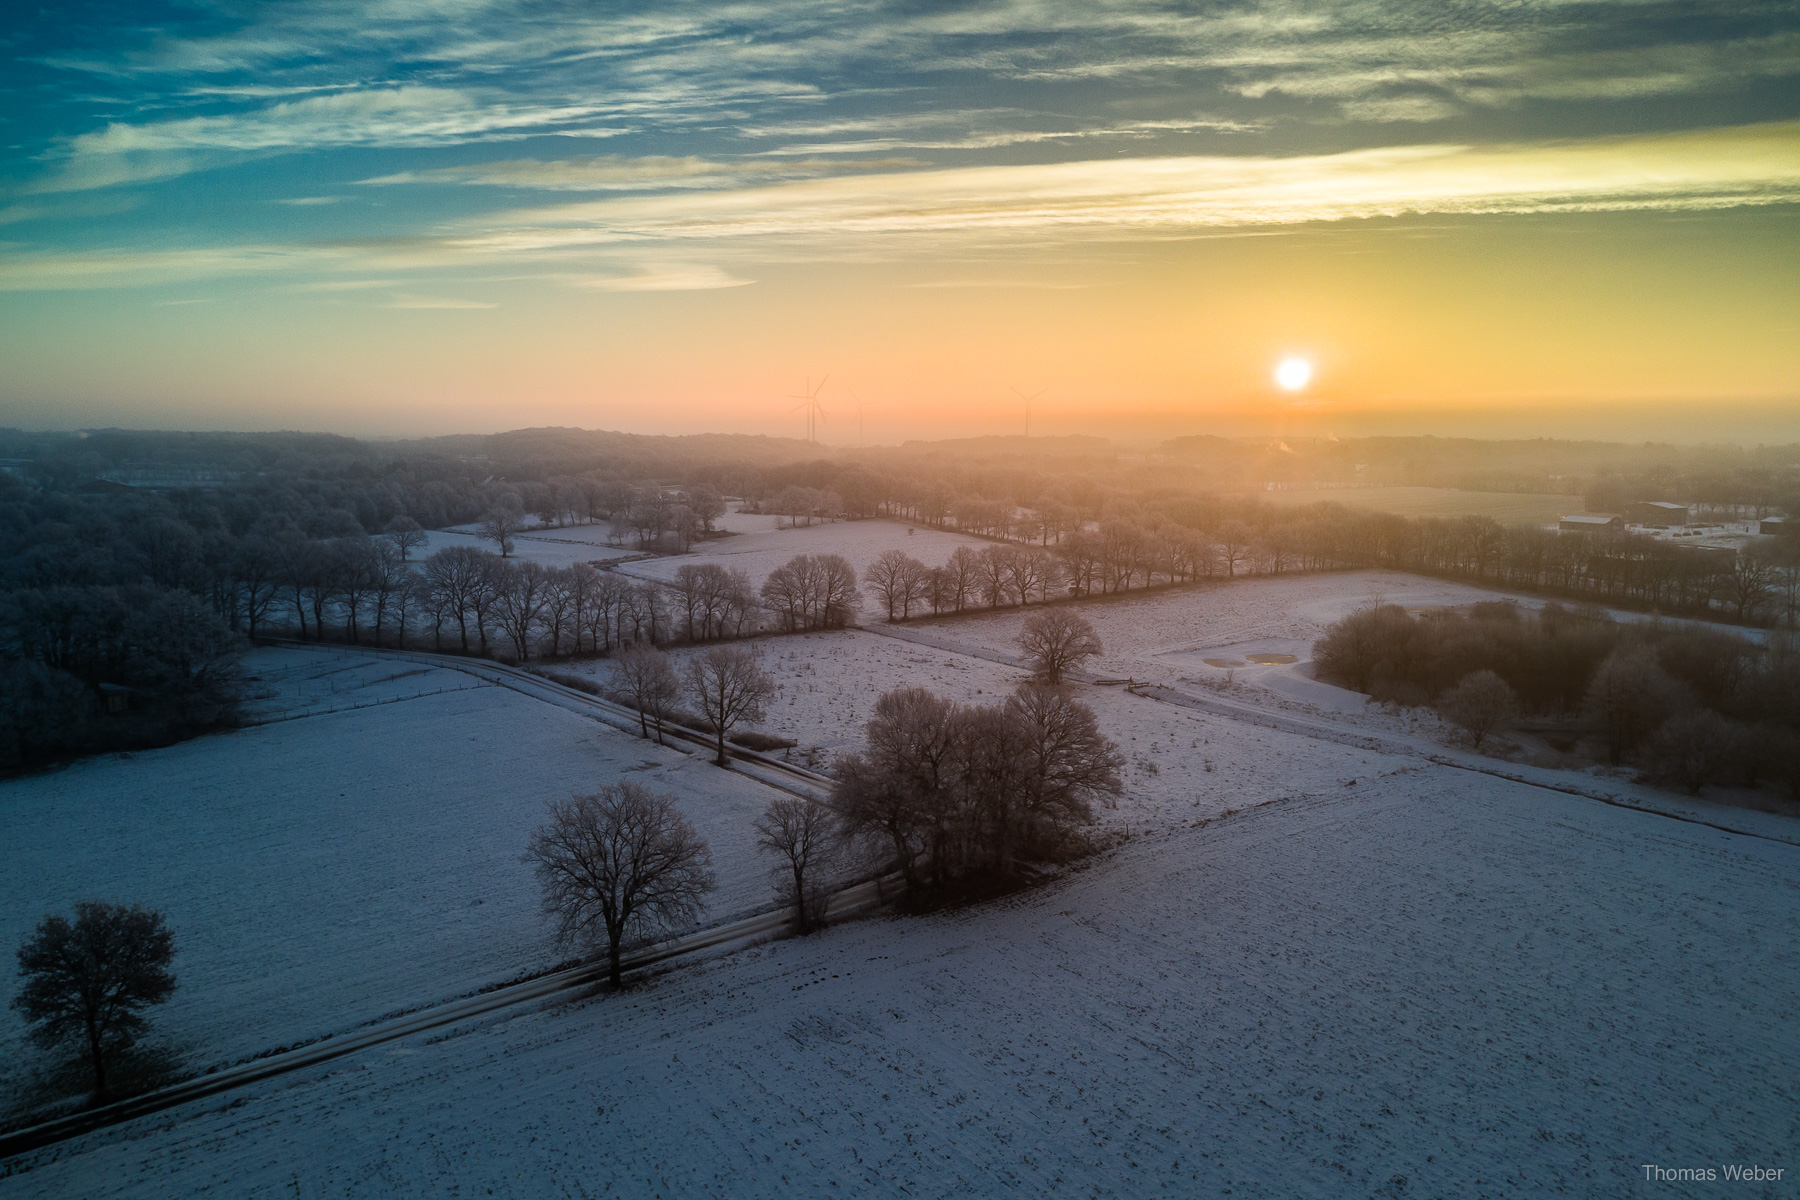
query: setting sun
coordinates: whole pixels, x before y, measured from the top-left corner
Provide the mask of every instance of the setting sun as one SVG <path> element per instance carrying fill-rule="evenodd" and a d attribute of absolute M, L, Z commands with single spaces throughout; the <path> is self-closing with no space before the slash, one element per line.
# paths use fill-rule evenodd
<path fill-rule="evenodd" d="M 1313 372 L 1312 364 L 1304 358 L 1289 357 L 1279 363 L 1275 371 L 1275 380 L 1282 389 L 1295 393 L 1305 388 L 1312 378 Z"/>

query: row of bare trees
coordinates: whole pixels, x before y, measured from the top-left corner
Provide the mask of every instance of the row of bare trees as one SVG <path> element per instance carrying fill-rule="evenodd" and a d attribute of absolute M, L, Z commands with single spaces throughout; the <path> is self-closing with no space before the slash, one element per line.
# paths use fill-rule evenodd
<path fill-rule="evenodd" d="M 839 758 L 836 782 L 826 803 L 800 798 L 777 798 L 755 824 L 757 846 L 773 857 L 776 892 L 804 933 L 823 919 L 830 891 L 850 865 L 893 860 L 911 886 L 953 891 L 1005 883 L 1028 861 L 1062 860 L 1083 850 L 1081 829 L 1093 821 L 1092 806 L 1120 794 L 1122 759 L 1115 744 L 1100 734 L 1093 712 L 1062 688 L 1032 681 L 993 706 L 957 705 L 918 687 L 883 694 L 867 727 L 868 750 Z M 679 811 L 675 798 L 626 781 L 553 804 L 524 856 L 539 876 L 545 909 L 563 943 L 601 948 L 614 986 L 622 980 L 624 950 L 636 939 L 678 930 L 694 921 L 715 885 L 709 848 Z M 747 655 L 741 648 L 716 647 L 689 663 L 695 690 L 706 691 L 701 663 Z"/>

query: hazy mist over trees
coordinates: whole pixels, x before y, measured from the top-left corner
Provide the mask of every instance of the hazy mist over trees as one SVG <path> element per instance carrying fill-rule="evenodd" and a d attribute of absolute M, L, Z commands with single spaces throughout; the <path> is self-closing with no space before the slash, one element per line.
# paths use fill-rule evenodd
<path fill-rule="evenodd" d="M 250 638 L 277 635 L 537 660 L 609 652 L 624 644 L 722 641 L 759 631 L 834 629 L 868 617 L 898 621 L 1217 579 L 1367 567 L 1388 568 L 1674 615 L 1792 627 L 1800 617 L 1800 537 L 1766 538 L 1744 554 L 1709 554 L 1632 533 L 1567 534 L 1476 517 L 1411 519 L 1323 503 L 1278 506 L 1223 493 L 1248 486 L 1366 482 L 1585 492 L 1595 503 L 1671 497 L 1746 516 L 1792 508 L 1800 489 L 1792 452 L 1383 438 L 1293 445 L 1194 437 L 1129 452 L 1092 438 L 982 439 L 836 452 L 798 441 L 713 435 L 672 439 L 556 429 L 383 443 L 305 434 L 0 433 L 0 649 L 0 770 L 101 750 L 162 744 L 236 719 L 235 658 Z M 715 533 L 726 495 L 792 524 L 879 517 L 981 538 L 936 562 L 889 551 L 861 576 L 835 554 L 802 554 L 761 580 L 713 563 L 682 564 L 669 585 L 636 580 L 586 564 L 552 568 L 507 552 L 522 528 L 606 522 L 609 542 L 644 553 L 680 553 Z M 461 524 L 486 531 L 492 551 L 471 543 L 425 553 L 424 531 Z"/>

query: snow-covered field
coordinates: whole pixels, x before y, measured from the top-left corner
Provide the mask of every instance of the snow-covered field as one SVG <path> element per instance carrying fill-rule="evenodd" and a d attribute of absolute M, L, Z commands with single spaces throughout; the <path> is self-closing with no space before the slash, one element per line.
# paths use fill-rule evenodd
<path fill-rule="evenodd" d="M 1425 766 L 1357 788 L 1268 806 L 1206 825 L 1140 837 L 1083 871 L 1013 900 L 931 918 L 869 921 L 678 970 L 626 995 L 513 1015 L 394 1045 L 16 1160 L 0 1189 L 7 1197 L 360 1196 L 845 1195 L 1626 1196 L 1644 1191 L 1642 1167 L 1754 1162 L 1794 1170 L 1800 957 L 1791 930 L 1800 890 L 1800 850 L 1479 776 Z M 1787 1195 L 1777 1188 L 1716 1185 L 1737 1195 Z"/>
<path fill-rule="evenodd" d="M 713 851 L 721 889 L 712 896 L 709 920 L 767 908 L 773 903 L 764 863 L 749 842 L 750 824 L 776 792 L 692 755 L 654 745 L 579 715 L 454 671 L 323 651 L 263 649 L 245 663 L 269 696 L 258 703 L 267 716 L 380 700 L 372 707 L 292 719 L 143 753 L 91 759 L 59 771 L 0 782 L 0 822 L 7 834 L 6 870 L 0 877 L 0 945 L 15 946 L 43 914 L 91 897 L 163 908 L 177 937 L 180 990 L 155 1021 L 202 1066 L 338 1030 L 389 1012 L 446 998 L 555 961 L 533 876 L 519 858 L 548 801 L 625 778 L 674 793 Z M 19 1022 L 0 1009 L 0 1058 L 19 1063 Z"/>
<path fill-rule="evenodd" d="M 978 550 L 992 543 L 970 536 L 878 519 L 777 528 L 777 517 L 732 513 L 723 518 L 721 528 L 739 531 L 735 536 L 697 543 L 692 553 L 634 562 L 621 567 L 621 573 L 668 581 L 683 564 L 709 562 L 743 570 L 758 587 L 768 574 L 798 554 L 842 554 L 860 574 L 885 551 L 899 549 L 934 567 L 944 562 L 959 544 Z"/>
<path fill-rule="evenodd" d="M 1078 697 L 1095 709 L 1102 731 L 1119 743 L 1127 761 L 1127 791 L 1115 807 L 1098 814 L 1105 825 L 1135 830 L 1176 825 L 1281 796 L 1343 787 L 1351 780 L 1401 768 L 1408 760 L 1242 723 L 1165 704 L 1115 688 L 1080 687 Z M 776 638 L 758 642 L 762 664 L 781 689 L 758 728 L 832 755 L 858 747 L 879 694 L 903 686 L 922 686 L 960 703 L 991 704 L 1000 701 L 1029 676 L 1022 668 L 868 631 L 847 631 Z M 568 667 L 607 681 L 610 663 Z M 935 635 L 961 627 L 947 624 L 930 627 Z M 677 663 L 694 651 L 675 650 Z"/>
<path fill-rule="evenodd" d="M 1331 623 L 1370 603 L 1391 603 L 1414 609 L 1453 606 L 1503 598 L 1504 593 L 1395 572 L 1362 571 L 1244 579 L 1147 591 L 1136 597 L 1106 598 L 1078 605 L 1078 612 L 1095 626 L 1105 651 L 1089 668 L 1099 674 L 1159 681 L 1199 673 L 1222 677 L 1225 669 L 1204 664 L 1205 657 L 1237 658 L 1262 646 L 1309 661 L 1311 645 Z M 972 648 L 1017 654 L 1016 638 L 1033 608 L 979 614 L 923 625 L 931 634 Z M 1254 677 L 1257 672 L 1239 667 L 1239 676 Z"/>
<path fill-rule="evenodd" d="M 627 557 L 639 553 L 631 548 L 610 546 L 607 541 L 608 525 L 594 525 L 536 529 L 515 536 L 511 557 L 538 562 L 546 566 L 561 567 L 580 562 L 594 563 Z M 426 531 L 427 545 L 416 554 L 421 557 L 451 546 L 465 546 L 497 552 L 496 543 L 479 536 L 473 526 L 444 530 Z"/>

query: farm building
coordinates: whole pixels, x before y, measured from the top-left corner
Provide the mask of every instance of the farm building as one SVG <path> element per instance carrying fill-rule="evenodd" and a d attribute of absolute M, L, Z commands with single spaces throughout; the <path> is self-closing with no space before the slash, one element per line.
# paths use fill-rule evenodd
<path fill-rule="evenodd" d="M 1624 518 L 1615 514 L 1579 514 L 1562 516 L 1559 520 L 1558 529 L 1563 532 L 1603 532 L 1609 530 L 1621 530 L 1624 525 Z"/>
<path fill-rule="evenodd" d="M 1758 523 L 1758 533 L 1765 535 L 1785 534 L 1794 532 L 1797 525 L 1780 516 L 1763 517 Z"/>
<path fill-rule="evenodd" d="M 1633 524 L 1662 527 L 1683 526 L 1689 524 L 1689 510 L 1687 506 L 1671 502 L 1659 501 L 1643 501 L 1633 503 L 1627 506 L 1625 517 Z"/>

